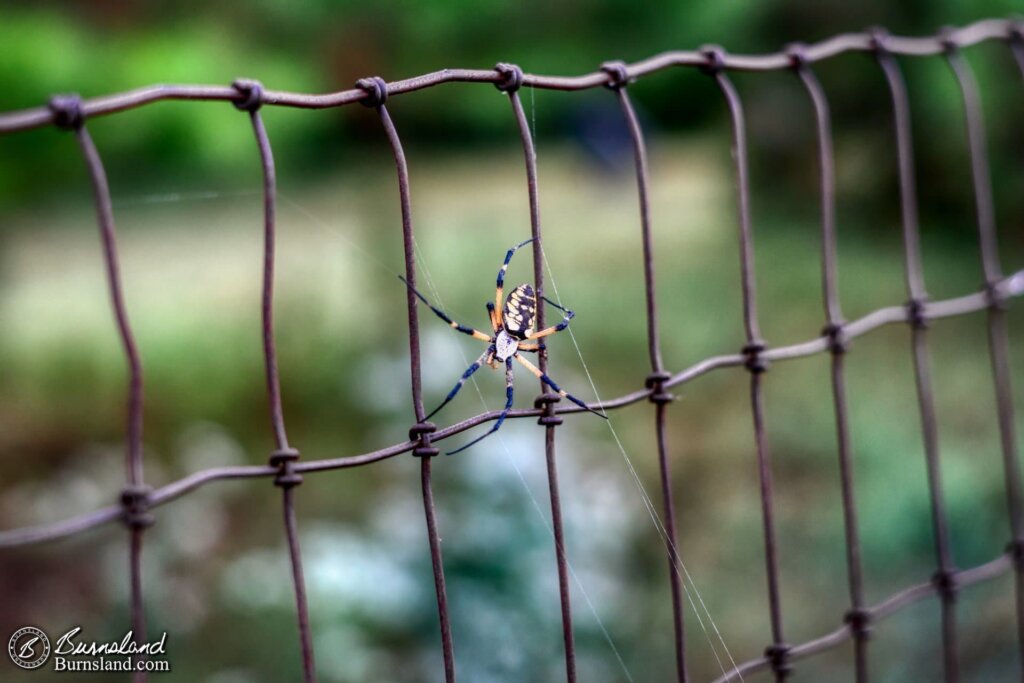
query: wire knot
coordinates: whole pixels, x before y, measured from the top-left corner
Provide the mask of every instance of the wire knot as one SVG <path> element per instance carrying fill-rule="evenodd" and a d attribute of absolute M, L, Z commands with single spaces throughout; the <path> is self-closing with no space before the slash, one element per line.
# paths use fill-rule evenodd
<path fill-rule="evenodd" d="M 233 101 L 233 105 L 241 111 L 256 112 L 263 105 L 263 86 L 259 81 L 251 79 L 237 79 L 232 83 L 232 87 L 240 94 L 241 98 Z"/>
<path fill-rule="evenodd" d="M 299 450 L 292 448 L 283 448 L 272 452 L 269 459 L 269 465 L 273 467 L 280 467 L 287 463 L 296 461 L 299 457 Z"/>
<path fill-rule="evenodd" d="M 745 359 L 744 365 L 748 371 L 754 374 L 760 374 L 766 372 L 769 366 L 769 361 L 763 357 L 763 353 L 767 348 L 765 343 L 760 340 L 756 340 L 750 342 L 742 348 L 741 352 Z"/>
<path fill-rule="evenodd" d="M 430 422 L 420 422 L 413 425 L 409 431 L 409 438 L 413 441 L 418 441 L 418 445 L 412 451 L 413 456 L 418 457 L 432 457 L 438 455 L 440 451 L 431 445 L 430 434 L 436 432 L 437 428 L 435 424 Z"/>
<path fill-rule="evenodd" d="M 538 424 L 546 426 L 557 426 L 563 424 L 564 420 L 560 415 L 555 414 L 553 406 L 561 401 L 561 396 L 557 393 L 544 393 L 537 397 L 534 402 L 534 407 L 544 411 L 538 419 Z"/>
<path fill-rule="evenodd" d="M 870 638 L 871 628 L 871 611 L 863 608 L 855 608 L 846 612 L 844 619 L 845 623 L 849 625 L 852 633 L 855 638 L 861 640 L 866 640 Z"/>
<path fill-rule="evenodd" d="M 792 667 L 788 662 L 788 658 L 791 647 L 784 643 L 775 643 L 767 647 L 764 652 L 765 656 L 769 660 L 771 668 L 776 675 L 780 677 L 785 677 L 792 671 Z"/>
<path fill-rule="evenodd" d="M 868 34 L 871 47 L 874 52 L 878 55 L 885 54 L 889 54 L 889 50 L 888 43 L 890 35 L 888 30 L 884 27 L 878 26 L 872 26 L 865 31 Z"/>
<path fill-rule="evenodd" d="M 53 123 L 62 130 L 77 130 L 81 128 L 85 119 L 80 96 L 76 94 L 66 94 L 52 96 L 47 105 L 54 118 Z"/>
<path fill-rule="evenodd" d="M 809 62 L 807 54 L 807 44 L 800 42 L 795 42 L 788 45 L 784 48 L 786 56 L 789 58 L 791 67 L 798 70 L 806 67 Z"/>
<path fill-rule="evenodd" d="M 365 92 L 366 96 L 360 100 L 361 104 L 369 108 L 378 108 L 384 106 L 388 96 L 388 87 L 386 81 L 380 77 L 375 76 L 361 79 L 356 82 L 355 86 Z"/>
<path fill-rule="evenodd" d="M 1000 290 L 998 282 L 994 281 L 992 282 L 986 282 L 983 288 L 988 308 L 994 310 L 1007 310 L 1007 298 L 1004 292 Z"/>
<path fill-rule="evenodd" d="M 269 466 L 278 468 L 278 472 L 274 481 L 274 485 L 284 488 L 290 488 L 300 485 L 303 481 L 303 477 L 298 473 L 294 471 L 293 465 L 299 458 L 299 450 L 289 447 L 276 450 L 270 455 L 269 462 Z"/>
<path fill-rule="evenodd" d="M 501 78 L 495 85 L 498 90 L 510 94 L 519 90 L 523 83 L 524 74 L 522 70 L 518 65 L 507 63 L 497 63 L 494 68 Z"/>
<path fill-rule="evenodd" d="M 1024 20 L 1018 20 L 1009 22 L 1008 31 L 1008 39 L 1012 42 L 1024 43 Z"/>
<path fill-rule="evenodd" d="M 609 82 L 604 86 L 612 90 L 619 90 L 627 86 L 630 80 L 626 63 L 619 60 L 604 62 L 599 69 L 610 77 Z"/>
<path fill-rule="evenodd" d="M 120 498 L 123 509 L 123 520 L 128 527 L 139 529 L 151 526 L 155 520 L 150 510 L 150 499 L 152 488 L 145 485 L 133 485 L 129 484 L 122 489 Z"/>
<path fill-rule="evenodd" d="M 945 54 L 950 55 L 958 51 L 959 45 L 956 39 L 956 31 L 955 27 L 949 26 L 945 26 L 940 29 L 937 34 L 939 43 L 942 47 Z"/>
<path fill-rule="evenodd" d="M 1015 539 L 1007 544 L 1006 551 L 1009 555 L 1017 571 L 1024 571 L 1024 539 Z"/>
<path fill-rule="evenodd" d="M 850 342 L 845 332 L 845 328 L 842 322 L 834 322 L 826 325 L 822 330 L 822 336 L 828 340 L 828 349 L 832 354 L 837 355 L 846 353 L 849 349 Z"/>
<path fill-rule="evenodd" d="M 944 569 L 940 569 L 933 574 L 931 581 L 937 592 L 944 600 L 951 601 L 955 598 L 958 587 L 957 583 L 956 572 Z"/>
<path fill-rule="evenodd" d="M 652 373 L 645 378 L 645 387 L 651 390 L 648 400 L 653 403 L 660 405 L 670 403 L 675 400 L 675 396 L 665 388 L 665 383 L 672 377 L 671 373 L 663 371 L 657 371 Z"/>
<path fill-rule="evenodd" d="M 715 45 L 706 45 L 698 50 L 704 57 L 707 63 L 700 67 L 701 71 L 708 75 L 713 76 L 724 70 L 725 66 L 725 58 L 726 52 L 721 46 Z"/>
<path fill-rule="evenodd" d="M 1024 539 L 1015 539 L 1007 544 L 1007 552 L 1014 564 L 1014 568 L 1018 571 L 1024 571 Z"/>
<path fill-rule="evenodd" d="M 908 323 L 915 329 L 926 329 L 928 326 L 928 320 L 925 312 L 927 300 L 923 299 L 912 299 L 906 303 Z"/>

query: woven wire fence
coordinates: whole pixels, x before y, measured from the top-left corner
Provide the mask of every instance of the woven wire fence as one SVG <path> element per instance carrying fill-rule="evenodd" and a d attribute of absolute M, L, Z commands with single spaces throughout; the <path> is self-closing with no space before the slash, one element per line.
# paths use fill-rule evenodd
<path fill-rule="evenodd" d="M 283 413 L 274 338 L 276 179 L 271 143 L 259 112 L 264 105 L 319 109 L 359 103 L 376 111 L 394 156 L 401 208 L 406 279 L 415 287 L 414 220 L 407 164 L 399 132 L 386 107 L 388 97 L 450 82 L 490 83 L 507 95 L 522 142 L 534 251 L 534 285 L 539 300 L 545 290 L 535 146 L 518 92 L 524 87 L 572 91 L 606 86 L 617 100 L 631 135 L 639 200 L 650 370 L 642 389 L 589 406 L 601 412 L 645 401 L 652 403 L 663 500 L 661 527 L 669 569 L 677 680 L 689 681 L 683 611 L 685 590 L 677 541 L 666 419 L 674 388 L 720 368 L 738 367 L 747 370 L 759 476 L 770 635 L 764 653 L 725 670 L 715 683 L 731 681 L 767 668 L 781 682 L 799 661 L 853 639 L 856 681 L 868 681 L 869 632 L 874 624 L 918 601 L 937 596 L 941 605 L 943 668 L 946 682 L 959 680 L 956 592 L 1013 571 L 1020 665 L 1024 677 L 1024 516 L 1010 376 L 1006 305 L 1024 292 L 1024 269 L 1006 276 L 1000 264 L 978 84 L 960 49 L 986 41 L 1005 42 L 1024 76 L 1024 22 L 987 20 L 925 38 L 895 37 L 879 29 L 840 35 L 813 45 L 793 45 L 776 54 L 735 56 L 716 46 L 662 54 L 636 63 L 607 62 L 596 72 L 574 77 L 532 75 L 509 63 L 490 70 L 449 69 L 390 83 L 378 77 L 359 80 L 354 89 L 319 95 L 268 90 L 255 81 L 240 79 L 229 87 L 161 85 L 88 100 L 57 95 L 44 107 L 0 115 L 0 134 L 53 125 L 74 133 L 91 179 L 113 310 L 128 366 L 125 484 L 119 504 L 50 524 L 0 531 L 0 547 L 24 546 L 72 536 L 117 520 L 128 527 L 131 619 L 136 639 L 146 639 L 141 562 L 146 528 L 156 520 L 153 510 L 218 479 L 269 478 L 281 489 L 283 521 L 292 570 L 303 681 L 317 680 L 295 511 L 296 488 L 305 474 L 367 465 L 408 452 L 419 458 L 427 536 L 432 562 L 446 682 L 456 681 L 456 658 L 449 616 L 444 565 L 430 479 L 437 442 L 498 418 L 499 411 L 485 412 L 442 429 L 425 419 L 422 397 L 418 307 L 411 289 L 407 295 L 412 405 L 415 418 L 407 440 L 369 453 L 305 462 L 290 442 Z M 110 194 L 103 162 L 87 128 L 86 121 L 162 100 L 218 100 L 230 102 L 249 117 L 262 162 L 264 206 L 262 336 L 270 420 L 275 446 L 266 465 L 207 468 L 155 489 L 145 483 L 142 452 L 143 379 L 140 356 L 126 309 Z M 730 117 L 735 171 L 743 318 L 746 342 L 740 352 L 708 357 L 679 372 L 670 372 L 661 359 L 651 228 L 647 152 L 643 131 L 630 99 L 629 84 L 642 76 L 674 67 L 699 68 L 718 85 Z M 907 587 L 872 605 L 865 600 L 843 362 L 851 339 L 894 323 L 908 323 L 930 498 L 936 569 L 930 581 Z M 829 354 L 845 534 L 849 607 L 835 630 L 801 644 L 786 643 L 774 514 L 771 451 L 765 428 L 763 385 L 770 362 Z M 825 321 L 821 335 L 797 344 L 770 348 L 761 337 L 758 314 L 744 107 L 730 71 L 793 71 L 811 102 L 815 116 L 821 208 L 821 255 Z M 812 65 L 848 51 L 872 55 L 883 73 L 891 100 L 900 193 L 907 303 L 880 308 L 852 321 L 844 318 L 838 293 L 833 145 L 828 100 Z M 985 310 L 1011 535 L 1005 552 L 978 567 L 957 568 L 951 553 L 929 362 L 928 321 Z M 923 276 L 909 103 L 897 56 L 940 56 L 949 64 L 961 96 L 969 149 L 978 234 L 985 284 L 979 291 L 951 299 L 929 300 Z M 569 580 L 556 463 L 556 432 L 564 416 L 584 409 L 565 404 L 542 383 L 534 408 L 511 410 L 509 418 L 535 417 L 543 427 L 563 630 L 566 680 L 577 680 Z M 545 327 L 543 306 L 537 308 L 538 329 Z M 539 367 L 546 372 L 546 351 L 540 350 Z"/>

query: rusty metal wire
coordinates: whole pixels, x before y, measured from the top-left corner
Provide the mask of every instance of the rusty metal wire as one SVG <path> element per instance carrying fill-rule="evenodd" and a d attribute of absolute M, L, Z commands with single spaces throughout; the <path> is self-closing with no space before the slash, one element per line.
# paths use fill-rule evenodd
<path fill-rule="evenodd" d="M 128 368 L 126 456 L 126 482 L 119 504 L 45 525 L 0 531 L 0 547 L 15 547 L 62 539 L 120 519 L 128 528 L 132 629 L 145 639 L 141 562 L 144 529 L 154 522 L 153 510 L 216 480 L 269 477 L 282 489 L 284 526 L 291 563 L 304 682 L 317 681 L 295 512 L 295 489 L 307 473 L 364 466 L 408 452 L 419 458 L 428 544 L 431 553 L 446 683 L 455 683 L 456 667 L 440 541 L 431 481 L 431 468 L 437 442 L 497 418 L 498 411 L 485 412 L 442 429 L 424 419 L 417 301 L 411 289 L 407 292 L 411 387 L 414 417 L 408 441 L 363 454 L 302 462 L 286 436 L 274 335 L 276 180 L 271 143 L 259 113 L 263 105 L 324 109 L 359 102 L 376 111 L 395 159 L 407 280 L 415 287 L 414 227 L 408 168 L 399 133 L 385 105 L 391 96 L 455 81 L 491 83 L 508 97 L 523 147 L 534 257 L 535 289 L 539 299 L 545 288 L 535 144 L 518 94 L 522 87 L 575 90 L 605 86 L 615 94 L 633 144 L 638 192 L 650 366 L 643 389 L 590 406 L 597 411 L 611 410 L 647 400 L 655 405 L 654 431 L 662 487 L 664 536 L 672 601 L 677 681 L 688 681 L 679 549 L 665 423 L 672 389 L 720 368 L 743 367 L 748 371 L 760 489 L 771 640 L 764 654 L 724 671 L 717 683 L 769 668 L 778 682 L 785 679 L 797 661 L 853 640 L 856 680 L 868 682 L 868 636 L 876 623 L 915 602 L 938 595 L 942 609 L 942 646 L 945 681 L 959 680 L 956 594 L 971 585 L 1014 571 L 1021 671 L 1024 676 L 1024 515 L 1009 363 L 1009 342 L 1005 312 L 1009 300 L 1024 294 L 1024 269 L 1005 277 L 999 259 L 985 134 L 977 85 L 960 49 L 985 41 L 1006 41 L 1024 77 L 1024 22 L 986 20 L 924 38 L 894 37 L 879 29 L 837 36 L 814 45 L 793 44 L 780 53 L 754 56 L 731 55 L 719 47 L 665 53 L 633 64 L 607 62 L 596 72 L 574 77 L 532 75 L 509 63 L 490 70 L 449 69 L 390 83 L 378 77 L 359 79 L 354 89 L 319 95 L 266 90 L 257 81 L 239 80 L 229 87 L 161 85 L 84 101 L 75 95 L 55 97 L 44 107 L 0 115 L 0 134 L 52 125 L 74 132 L 91 180 L 114 314 Z M 210 467 L 155 489 L 144 484 L 142 450 L 143 383 L 140 357 L 126 310 L 109 189 L 102 160 L 86 128 L 87 120 L 170 99 L 227 101 L 249 115 L 260 156 L 264 188 L 264 240 L 262 332 L 270 424 L 275 444 L 267 466 Z M 698 67 L 718 84 L 730 116 L 736 179 L 743 319 L 746 343 L 740 352 L 707 358 L 675 374 L 665 369 L 660 346 L 646 142 L 627 90 L 638 77 L 675 66 Z M 770 364 L 822 353 L 830 354 L 850 604 L 839 629 L 798 645 L 786 644 L 778 566 L 771 456 L 766 431 L 763 386 Z M 884 325 L 908 323 L 930 496 L 937 570 L 928 582 L 911 586 L 871 606 L 865 603 L 844 368 L 849 342 Z M 727 72 L 789 70 L 799 79 L 814 112 L 821 198 L 821 244 L 825 326 L 819 336 L 790 346 L 769 347 L 760 335 L 744 113 L 741 97 Z M 831 123 L 827 97 L 812 68 L 815 63 L 846 52 L 873 54 L 884 76 L 891 100 L 899 183 L 908 303 L 878 309 L 850 322 L 843 317 L 839 298 L 835 219 L 835 181 Z M 942 481 L 940 453 L 929 362 L 928 321 L 985 310 L 1012 538 L 1005 553 L 977 567 L 958 569 L 952 555 Z M 896 56 L 942 55 L 952 70 L 963 104 L 985 283 L 979 292 L 940 301 L 929 301 L 923 277 L 908 96 L 897 61 Z M 511 410 L 510 418 L 536 417 L 543 427 L 563 630 L 567 682 L 576 682 L 575 646 L 555 447 L 556 429 L 565 416 L 584 409 L 564 405 L 542 385 L 533 409 Z M 548 354 L 541 348 L 538 366 L 546 371 Z M 544 310 L 539 307 L 538 326 L 544 328 Z M 136 672 L 133 680 L 147 681 L 145 672 Z"/>
<path fill-rule="evenodd" d="M 552 516 L 552 530 L 555 546 L 567 681 L 576 683 L 575 643 L 572 618 L 568 563 L 566 554 L 555 448 L 555 428 L 563 423 L 563 419 L 554 413 L 554 407 L 562 398 L 540 382 L 540 394 L 535 401 L 535 407 L 543 411 L 537 423 L 545 427 L 545 456 L 549 488 L 549 497 Z M 531 231 L 534 241 L 533 258 L 535 293 L 538 302 L 544 300 L 544 274 L 543 247 L 535 148 L 532 134 L 518 92 L 522 86 L 524 73 L 517 65 L 499 63 L 495 69 L 506 77 L 495 86 L 507 94 L 513 111 L 523 148 L 527 183 Z M 542 373 L 547 373 L 547 349 L 542 347 L 538 352 L 538 365 Z M 544 306 L 538 306 L 536 317 L 537 330 L 546 328 Z"/>
<path fill-rule="evenodd" d="M 294 505 L 294 488 L 303 482 L 302 476 L 294 471 L 294 462 L 299 459 L 299 452 L 290 446 L 285 428 L 275 342 L 273 316 L 273 293 L 274 287 L 276 220 L 276 175 L 271 145 L 259 112 L 263 96 L 262 85 L 256 81 L 238 80 L 233 84 L 237 90 L 246 96 L 244 100 L 233 102 L 236 108 L 249 113 L 260 156 L 264 182 L 264 263 L 261 314 L 265 368 L 271 427 L 277 447 L 269 457 L 269 465 L 278 471 L 273 483 L 282 489 L 284 524 L 291 562 L 303 667 L 303 680 L 307 683 L 316 681 L 312 641 L 310 632 L 304 578 Z"/>

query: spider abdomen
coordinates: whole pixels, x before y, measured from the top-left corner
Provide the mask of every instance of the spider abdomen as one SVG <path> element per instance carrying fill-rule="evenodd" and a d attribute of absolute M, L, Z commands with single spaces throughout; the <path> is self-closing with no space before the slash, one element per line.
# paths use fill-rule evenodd
<path fill-rule="evenodd" d="M 520 340 L 526 339 L 533 330 L 536 316 L 536 298 L 532 286 L 528 284 L 520 284 L 508 296 L 503 308 L 503 326 L 510 336 Z"/>

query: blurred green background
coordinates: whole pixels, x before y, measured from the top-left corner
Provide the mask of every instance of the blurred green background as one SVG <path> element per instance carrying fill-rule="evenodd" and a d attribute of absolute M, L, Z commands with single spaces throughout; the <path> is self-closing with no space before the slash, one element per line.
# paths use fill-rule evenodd
<path fill-rule="evenodd" d="M 240 75 L 286 91 L 326 92 L 376 73 L 392 80 L 449 66 L 488 68 L 500 59 L 539 73 L 577 75 L 610 58 L 636 60 L 663 50 L 719 43 L 736 52 L 766 51 L 876 24 L 914 35 L 1020 9 L 1008 0 L 922 2 L 663 2 L 289 3 L 6 3 L 0 10 L 0 111 L 36 106 L 58 91 L 94 96 L 159 82 L 227 84 Z M 157 486 L 213 465 L 264 462 L 273 445 L 266 418 L 258 315 L 262 231 L 259 165 L 248 121 L 227 103 L 161 103 L 89 123 L 110 175 L 128 302 L 146 372 L 146 480 Z M 114 502 L 122 483 L 124 364 L 111 318 L 86 174 L 71 136 L 47 129 L 0 137 L 0 527 L 53 521 Z M 306 459 L 358 454 L 402 440 L 411 421 L 399 214 L 391 156 L 373 112 L 356 106 L 317 112 L 269 108 L 263 113 L 279 167 L 278 345 L 289 434 Z M 648 372 L 636 196 L 628 140 L 612 95 L 601 89 L 582 93 L 522 92 L 537 139 L 549 288 L 577 313 L 572 332 L 550 343 L 554 379 L 583 398 L 614 397 L 639 387 Z M 441 658 L 416 461 L 405 455 L 370 467 L 308 476 L 296 496 L 321 681 L 441 681 Z M 151 631 L 167 631 L 172 672 L 160 680 L 242 683 L 297 679 L 298 648 L 278 492 L 268 481 L 217 482 L 160 509 L 146 542 L 144 582 Z M 434 464 L 459 676 L 464 681 L 558 681 L 564 674 L 541 430 L 522 419 L 470 451 Z M 580 681 L 663 681 L 672 678 L 671 618 L 662 545 L 628 463 L 660 510 L 651 407 L 641 403 L 601 420 L 577 415 L 557 431 L 568 555 L 578 582 L 573 591 Z M 728 126 L 721 97 L 703 75 L 681 69 L 653 75 L 630 87 L 648 134 L 663 350 L 672 371 L 743 346 Z M 480 327 L 500 257 L 530 232 L 521 151 L 507 99 L 489 86 L 452 84 L 395 98 L 388 104 L 409 153 L 422 283 L 456 318 Z M 759 655 L 769 640 L 756 470 L 745 372 L 724 369 L 681 388 L 668 422 L 682 554 L 717 629 L 737 662 Z M 775 468 L 786 639 L 797 643 L 834 629 L 847 605 L 844 548 L 827 357 L 778 363 L 766 377 L 767 416 Z M 931 576 L 934 565 L 927 489 L 906 328 L 897 325 L 856 340 L 848 360 L 849 398 L 867 590 L 871 602 Z M 792 73 L 735 76 L 748 113 L 760 308 L 764 335 L 774 346 L 813 338 L 821 328 L 817 172 L 810 104 Z M 890 105 L 880 70 L 864 55 L 845 55 L 817 67 L 833 107 L 838 181 L 840 282 L 847 318 L 905 301 Z M 946 496 L 956 561 L 965 568 L 997 556 L 1009 537 L 983 313 L 934 323 L 930 334 Z M 934 299 L 974 292 L 982 281 L 960 103 L 952 75 L 940 58 L 901 60 L 912 96 L 926 275 Z M 121 638 L 128 624 L 125 531 L 114 525 L 51 544 L 0 552 L 0 634 L 31 622 L 56 635 L 77 624 L 98 639 Z M 1024 90 L 1006 44 L 990 43 L 966 51 L 983 90 L 1004 269 L 1024 268 Z M 1009 576 L 965 591 L 960 598 L 964 681 L 1012 680 L 1018 670 Z M 873 681 L 930 681 L 940 679 L 938 606 L 927 600 L 878 625 L 871 647 Z M 423 314 L 424 385 L 429 408 L 441 399 L 479 347 Z M 501 404 L 503 377 L 484 371 L 437 419 L 443 425 Z M 693 680 L 711 680 L 728 657 L 687 608 Z M 850 646 L 798 664 L 794 681 L 852 681 Z M 1009 312 L 1018 407 L 1024 400 L 1024 316 L 1017 304 Z M 519 377 L 517 406 L 528 406 L 538 391 L 533 378 Z M 4 659 L 3 680 L 44 680 L 48 674 L 19 672 Z M 531 279 L 526 251 L 512 265 L 512 282 Z"/>

